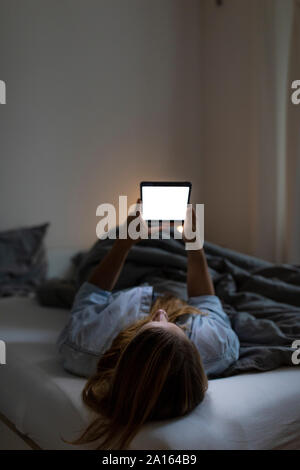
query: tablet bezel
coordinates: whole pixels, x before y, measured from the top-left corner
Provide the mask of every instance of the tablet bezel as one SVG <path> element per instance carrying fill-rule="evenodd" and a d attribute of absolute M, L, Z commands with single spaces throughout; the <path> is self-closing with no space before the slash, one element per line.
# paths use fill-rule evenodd
<path fill-rule="evenodd" d="M 192 186 L 192 183 L 187 181 L 174 182 L 174 181 L 170 182 L 162 181 L 142 181 L 140 184 L 140 197 L 142 202 L 142 190 L 143 186 L 160 186 L 173 187 L 175 186 L 180 187 L 184 186 L 189 188 L 187 205 L 188 204 L 190 203 L 190 198 Z M 158 222 L 167 222 L 167 221 L 171 223 L 176 221 L 169 219 L 165 219 L 161 220 L 155 219 L 150 219 L 145 222 L 151 222 L 151 220 Z M 182 222 L 184 221 L 180 219 Z"/>

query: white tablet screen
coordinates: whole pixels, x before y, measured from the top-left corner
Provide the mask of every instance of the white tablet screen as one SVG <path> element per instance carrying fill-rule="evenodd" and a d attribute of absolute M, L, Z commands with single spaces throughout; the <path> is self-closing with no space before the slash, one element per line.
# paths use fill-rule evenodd
<path fill-rule="evenodd" d="M 144 220 L 184 220 L 186 215 L 190 186 L 142 186 L 142 213 Z"/>

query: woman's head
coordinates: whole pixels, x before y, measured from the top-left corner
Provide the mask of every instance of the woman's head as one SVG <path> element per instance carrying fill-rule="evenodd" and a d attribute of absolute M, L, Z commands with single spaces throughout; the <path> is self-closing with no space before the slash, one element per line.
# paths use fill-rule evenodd
<path fill-rule="evenodd" d="M 157 327 L 167 329 L 167 330 L 172 332 L 176 335 L 177 334 L 182 337 L 186 338 L 186 336 L 182 328 L 178 327 L 174 322 L 169 321 L 169 317 L 165 309 L 159 308 L 154 313 L 151 318 L 149 322 L 145 323 L 145 324 L 141 329 L 141 330 L 147 328 L 152 327 Z"/>
<path fill-rule="evenodd" d="M 148 318 L 139 322 L 123 332 L 117 337 L 109 351 L 103 355 L 98 364 L 97 374 L 89 379 L 83 393 L 83 401 L 101 416 L 95 420 L 75 443 L 83 443 L 101 439 L 99 448 L 110 449 L 126 448 L 143 424 L 149 421 L 175 418 L 184 415 L 192 410 L 203 400 L 207 387 L 207 380 L 197 348 L 188 338 L 181 327 L 174 324 L 174 318 L 187 313 L 202 313 L 177 299 L 168 297 L 157 301 L 152 309 Z"/>

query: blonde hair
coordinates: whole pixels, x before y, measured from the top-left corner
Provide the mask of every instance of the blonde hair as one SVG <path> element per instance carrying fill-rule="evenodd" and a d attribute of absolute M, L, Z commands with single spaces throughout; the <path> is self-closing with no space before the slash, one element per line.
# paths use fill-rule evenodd
<path fill-rule="evenodd" d="M 174 322 L 180 317 L 187 314 L 203 314 L 197 309 L 190 306 L 185 302 L 171 295 L 165 295 L 158 298 L 152 307 L 148 317 L 139 321 L 120 333 L 114 340 L 111 347 L 99 360 L 96 373 L 89 378 L 82 393 L 83 402 L 98 415 L 85 430 L 78 439 L 74 440 L 71 444 L 83 444 L 98 441 L 96 449 L 126 449 L 144 423 L 154 420 L 169 419 L 184 415 L 192 410 L 203 400 L 208 384 L 200 356 L 196 347 L 189 339 L 163 328 L 151 327 L 140 329 L 143 325 L 150 321 L 157 310 L 161 308 L 168 312 L 169 321 Z"/>

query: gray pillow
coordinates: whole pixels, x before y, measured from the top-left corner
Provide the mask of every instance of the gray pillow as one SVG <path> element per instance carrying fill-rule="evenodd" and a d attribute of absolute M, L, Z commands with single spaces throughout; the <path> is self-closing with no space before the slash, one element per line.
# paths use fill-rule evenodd
<path fill-rule="evenodd" d="M 47 262 L 44 244 L 44 239 L 49 223 L 33 227 L 26 228 L 22 228 L 0 232 L 0 296 L 21 295 L 26 295 L 34 291 L 39 284 L 45 279 L 47 272 Z"/>

